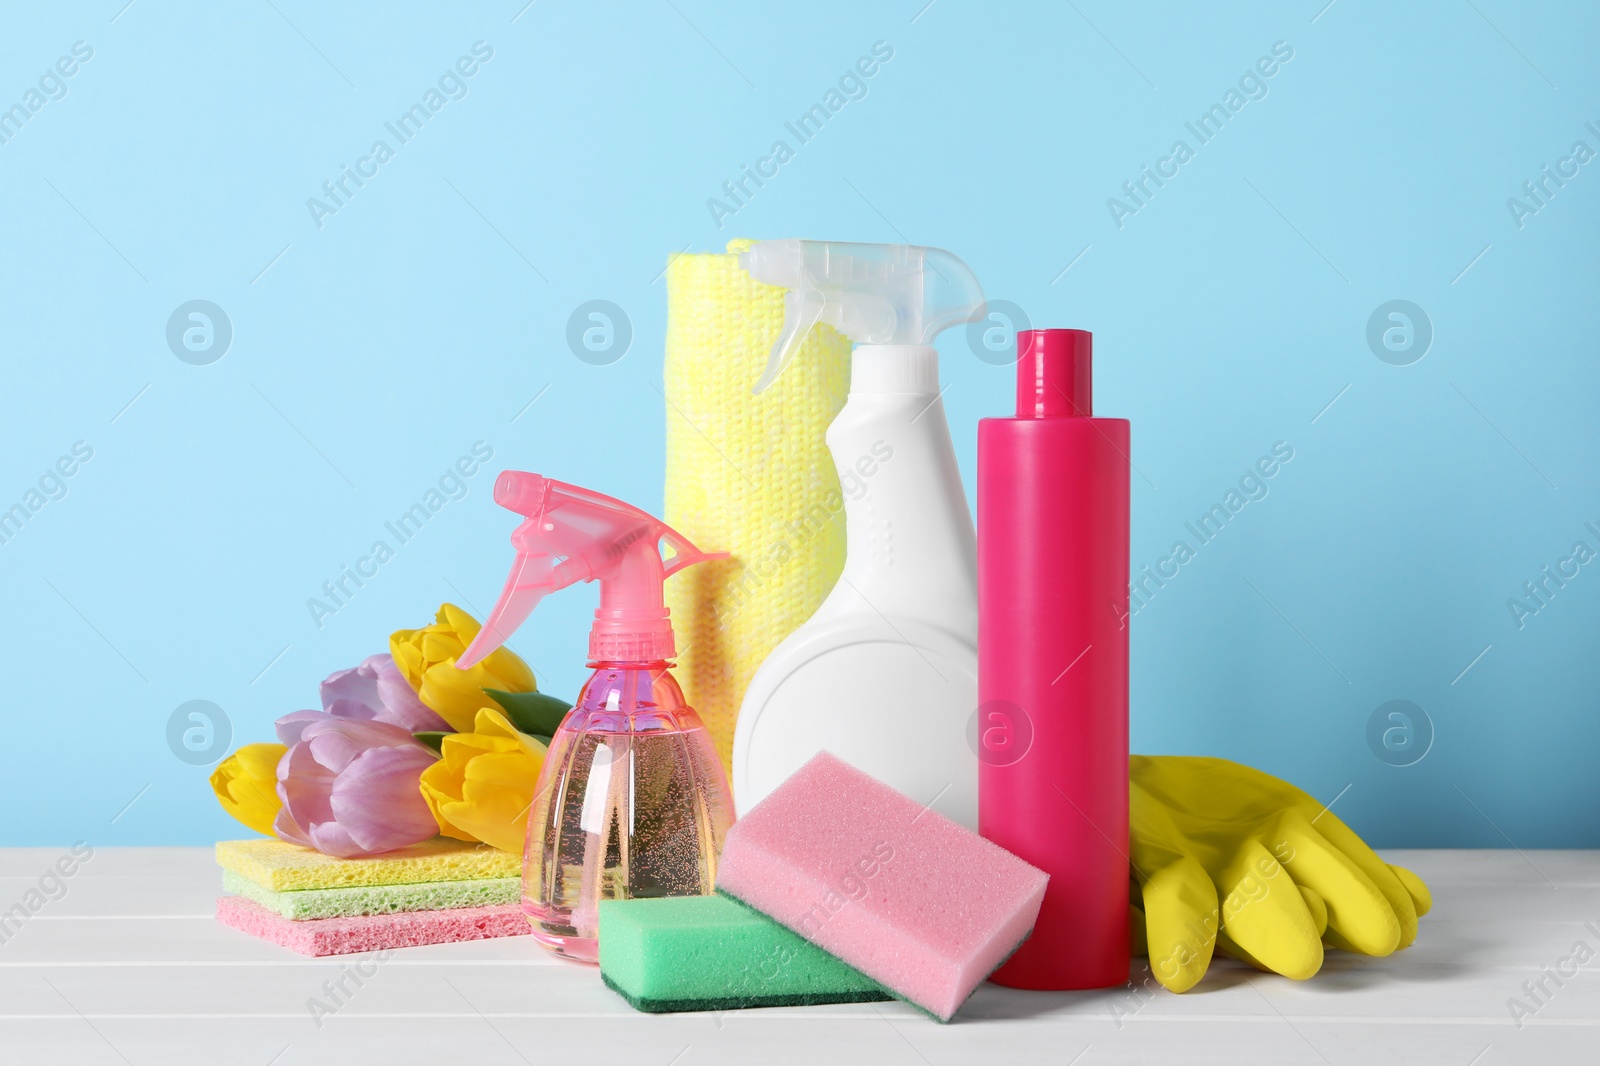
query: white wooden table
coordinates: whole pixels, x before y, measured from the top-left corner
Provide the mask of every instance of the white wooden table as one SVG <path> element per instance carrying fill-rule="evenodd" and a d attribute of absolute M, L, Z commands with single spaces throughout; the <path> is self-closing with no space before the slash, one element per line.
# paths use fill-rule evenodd
<path fill-rule="evenodd" d="M 365 956 L 309 960 L 218 925 L 211 914 L 221 881 L 208 848 L 99 849 L 26 924 L 5 924 L 0 945 L 0 1063 L 275 1066 L 309 1063 L 629 1063 L 635 1066 L 691 1066 L 698 1063 L 810 1063 L 939 1064 L 960 1062 L 1141 1063 L 1473 1064 L 1600 1063 L 1600 852 L 1395 851 L 1387 857 L 1416 869 L 1433 888 L 1435 904 L 1414 947 L 1387 960 L 1333 954 L 1318 977 L 1299 984 L 1219 959 L 1196 991 L 1136 997 L 1126 989 L 1074 994 L 1026 993 L 985 985 L 947 1027 L 897 1003 L 672 1015 L 640 1015 L 602 986 L 596 970 L 555 959 L 524 938 L 399 950 L 351 993 L 335 1015 L 314 1022 L 308 1002 Z M 0 850 L 0 911 L 23 899 L 65 849 Z M 1598 956 L 1559 985 L 1540 970 L 1555 971 L 1581 940 Z M 1507 1004 L 1513 996 L 1538 1009 L 1518 1027 Z M 1534 1003 L 1521 986 L 1543 978 L 1551 994 Z"/>

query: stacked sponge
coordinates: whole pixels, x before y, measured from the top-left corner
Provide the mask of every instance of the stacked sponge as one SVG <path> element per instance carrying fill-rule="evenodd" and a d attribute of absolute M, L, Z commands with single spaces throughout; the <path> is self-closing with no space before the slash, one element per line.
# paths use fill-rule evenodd
<path fill-rule="evenodd" d="M 603 980 L 639 1010 L 656 1012 L 869 1001 L 896 996 L 947 1022 L 974 990 L 1030 934 L 1042 903 L 1048 876 L 1021 859 L 824 751 L 818 754 L 729 828 L 718 862 L 717 896 L 603 901 L 600 905 L 600 961 Z"/>
<path fill-rule="evenodd" d="M 215 851 L 228 895 L 218 900 L 217 917 L 223 924 L 306 955 L 320 956 L 525 934 L 531 930 L 518 905 L 520 857 L 488 846 L 437 838 L 392 852 L 364 859 L 337 859 L 299 846 L 269 839 L 218 842 Z"/>

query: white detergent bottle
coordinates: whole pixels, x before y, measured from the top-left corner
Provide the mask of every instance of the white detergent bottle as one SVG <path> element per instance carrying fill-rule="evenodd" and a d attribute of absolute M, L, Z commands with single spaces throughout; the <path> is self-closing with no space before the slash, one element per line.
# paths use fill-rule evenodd
<path fill-rule="evenodd" d="M 782 240 L 755 243 L 739 260 L 757 281 L 787 288 L 785 324 L 756 393 L 772 384 L 816 322 L 825 322 L 855 342 L 849 398 L 825 438 L 839 472 L 846 525 L 847 559 L 838 582 L 813 616 L 779 645 L 755 673 L 741 706 L 734 737 L 732 786 L 736 808 L 741 815 L 823 748 L 976 832 L 979 761 L 966 736 L 977 707 L 977 611 L 975 534 L 941 400 L 934 338 L 944 329 L 977 319 L 985 304 L 980 286 L 966 265 L 946 250 L 911 246 Z"/>

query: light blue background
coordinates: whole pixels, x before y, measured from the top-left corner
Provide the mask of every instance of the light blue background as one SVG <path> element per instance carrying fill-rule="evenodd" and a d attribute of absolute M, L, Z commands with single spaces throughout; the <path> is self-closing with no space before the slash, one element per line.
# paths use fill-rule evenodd
<path fill-rule="evenodd" d="M 1591 163 L 1519 230 L 1505 202 L 1600 123 L 1600 13 L 1592 5 L 1346 1 L 1240 5 L 991 5 L 956 0 L 744 6 L 674 3 L 341 7 L 295 0 L 227 5 L 111 1 L 13 12 L 0 42 L 0 106 L 10 106 L 80 39 L 94 56 L 1 150 L 0 348 L 5 369 L 0 508 L 17 501 L 79 439 L 95 456 L 0 551 L 5 659 L 5 843 L 202 844 L 238 831 L 166 740 L 167 718 L 188 699 L 221 705 L 238 743 L 269 738 L 274 717 L 314 703 L 320 678 L 384 648 L 391 628 L 426 623 L 441 599 L 484 610 L 504 580 L 511 522 L 490 500 L 493 469 L 531 468 L 660 508 L 664 420 L 659 385 L 667 255 L 744 236 L 917 242 L 951 248 L 1034 322 L 1096 331 L 1098 411 L 1134 420 L 1133 560 L 1152 564 L 1278 440 L 1295 458 L 1132 620 L 1134 749 L 1230 756 L 1296 781 L 1379 845 L 1599 846 L 1600 563 L 1587 566 L 1518 630 L 1506 601 L 1581 540 L 1600 550 L 1597 313 L 1600 164 Z M 306 603 L 480 439 L 494 447 L 494 462 L 319 629 Z M 305 203 L 374 141 L 479 39 L 494 59 L 320 229 Z M 716 226 L 706 201 L 757 159 L 878 40 L 894 57 L 734 218 Z M 1120 230 L 1106 201 L 1157 159 L 1278 40 L 1294 58 Z M 977 418 L 1006 411 L 1012 371 L 980 360 L 958 330 L 942 339 L 949 418 L 970 494 Z M 590 589 L 551 599 L 515 640 L 550 690 L 570 695 L 580 681 Z M 164 340 L 168 315 L 191 299 L 214 300 L 232 320 L 232 348 L 211 366 L 180 362 Z M 1379 361 L 1364 338 L 1373 309 L 1395 298 L 1424 307 L 1436 335 L 1424 359 L 1404 367 Z M 580 362 L 564 339 L 573 308 L 598 298 L 626 309 L 634 342 L 615 365 Z M 1368 748 L 1368 717 L 1394 698 L 1422 707 L 1436 735 L 1420 763 L 1393 767 Z"/>

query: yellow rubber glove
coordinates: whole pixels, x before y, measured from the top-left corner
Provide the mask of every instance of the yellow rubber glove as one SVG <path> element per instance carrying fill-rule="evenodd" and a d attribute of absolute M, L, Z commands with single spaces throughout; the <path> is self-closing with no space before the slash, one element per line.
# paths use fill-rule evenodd
<path fill-rule="evenodd" d="M 1388 865 L 1326 807 L 1296 787 L 1249 767 L 1218 758 L 1134 755 L 1130 757 L 1130 840 L 1136 953 L 1148 955 L 1155 978 L 1173 992 L 1188 991 L 1205 973 L 1215 948 L 1265 970 L 1302 980 L 1316 974 L 1323 961 L 1324 945 L 1374 956 L 1385 956 L 1415 940 L 1418 917 L 1431 909 L 1431 895 L 1422 880 L 1409 870 Z"/>

